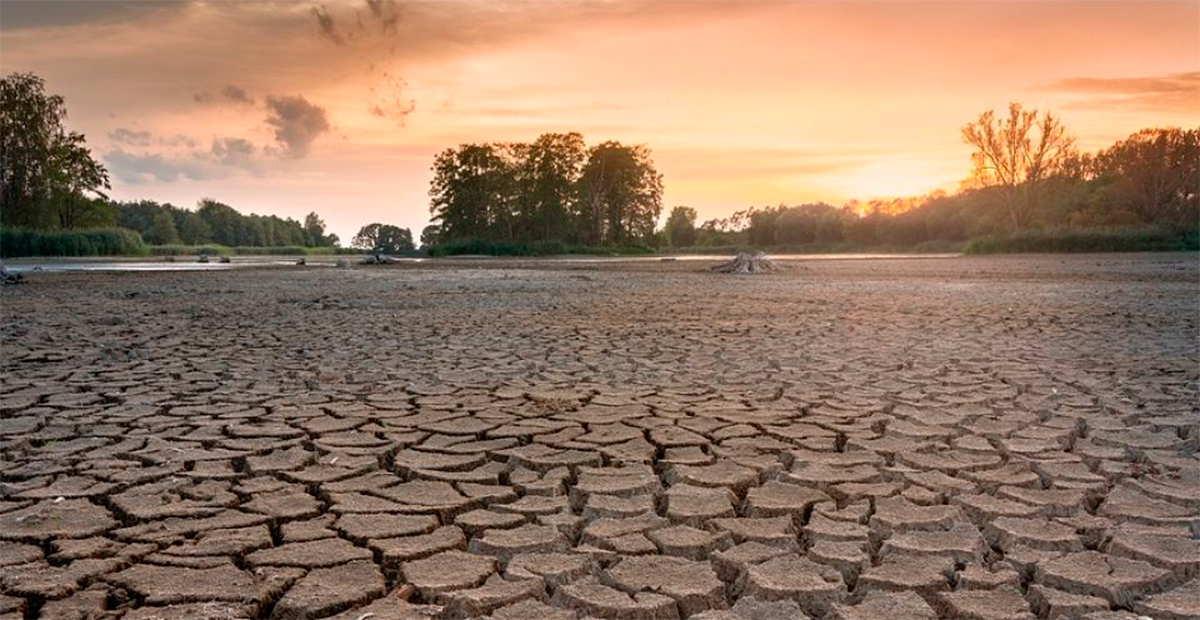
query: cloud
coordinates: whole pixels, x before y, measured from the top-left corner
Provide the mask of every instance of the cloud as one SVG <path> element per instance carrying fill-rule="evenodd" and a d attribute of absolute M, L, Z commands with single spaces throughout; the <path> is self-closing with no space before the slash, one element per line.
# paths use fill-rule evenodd
<path fill-rule="evenodd" d="M 218 99 L 236 104 L 254 105 L 255 99 L 243 88 L 232 84 L 227 84 L 215 95 L 206 91 L 194 94 L 193 99 L 196 103 L 205 104 L 215 103 Z"/>
<path fill-rule="evenodd" d="M 0 30 L 11 31 L 44 27 L 66 27 L 86 24 L 90 25 L 115 23 L 151 17 L 160 21 L 186 9 L 188 3 L 169 0 L 112 0 L 100 2 L 92 0 L 61 0 L 50 2 L 43 0 L 5 0 L 3 4 L 3 19 L 0 23 Z"/>
<path fill-rule="evenodd" d="M 334 18 L 325 6 L 311 7 L 311 13 L 318 27 L 319 34 L 336 44 L 340 45 L 344 45 L 345 41 L 339 33 Z"/>
<path fill-rule="evenodd" d="M 392 0 L 365 0 L 371 15 L 375 19 L 379 26 L 382 33 L 386 35 L 394 35 L 398 33 L 399 14 L 396 3 Z"/>
<path fill-rule="evenodd" d="M 129 184 L 140 184 L 154 181 L 169 182 L 182 179 L 199 180 L 207 180 L 227 177 L 230 173 L 201 156 L 175 156 L 152 153 L 134 154 L 119 147 L 103 155 L 116 179 Z"/>
<path fill-rule="evenodd" d="M 230 84 L 223 87 L 221 91 L 222 96 L 229 101 L 236 103 L 253 104 L 255 100 L 244 89 L 235 85 Z"/>
<path fill-rule="evenodd" d="M 415 99 L 403 97 L 404 88 L 408 85 L 405 81 L 394 76 L 388 72 L 384 72 L 381 80 L 381 84 L 378 88 L 374 86 L 369 87 L 369 93 L 368 112 L 374 116 L 391 119 L 401 126 L 405 126 L 405 120 L 415 109 Z"/>
<path fill-rule="evenodd" d="M 109 139 L 118 144 L 125 144 L 135 146 L 148 146 L 152 143 L 153 137 L 150 131 L 137 130 L 133 130 L 126 128 L 118 128 L 108 134 Z"/>
<path fill-rule="evenodd" d="M 261 168 L 256 158 L 257 148 L 249 141 L 242 138 L 226 137 L 224 138 L 214 138 L 211 148 L 211 152 L 216 161 L 224 165 L 238 167 L 257 173 Z"/>
<path fill-rule="evenodd" d="M 309 102 L 301 95 L 287 97 L 268 97 L 267 101 L 268 115 L 265 122 L 274 129 L 276 139 L 283 147 L 283 157 L 296 159 L 305 157 L 313 141 L 322 134 L 328 132 L 331 128 L 326 111 L 322 108 Z"/>
<path fill-rule="evenodd" d="M 1155 76 L 1102 78 L 1088 77 L 1067 78 L 1036 87 L 1036 91 L 1070 93 L 1081 97 L 1064 106 L 1069 109 L 1092 110 L 1125 109 L 1188 113 L 1200 111 L 1200 71 Z"/>

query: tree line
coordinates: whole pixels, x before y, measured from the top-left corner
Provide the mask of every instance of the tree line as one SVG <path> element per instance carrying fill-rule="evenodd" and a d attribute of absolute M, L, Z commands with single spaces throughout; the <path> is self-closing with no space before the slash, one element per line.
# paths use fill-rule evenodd
<path fill-rule="evenodd" d="M 1107 148 L 1093 153 L 1080 151 L 1057 116 L 1010 104 L 1007 115 L 986 112 L 963 128 L 963 140 L 973 147 L 972 170 L 957 193 L 938 191 L 922 196 L 851 202 L 838 206 L 825 203 L 752 207 L 696 225 L 695 210 L 677 206 L 666 220 L 665 241 L 676 246 L 708 246 L 747 245 L 762 247 L 814 244 L 903 247 L 936 242 L 961 242 L 973 239 L 1100 229 L 1158 229 L 1195 238 L 1200 222 L 1200 129 L 1154 128 L 1141 130 Z"/>
<path fill-rule="evenodd" d="M 338 247 L 338 235 L 327 233 L 325 222 L 313 211 L 302 222 L 273 215 L 242 214 L 231 206 L 212 199 L 202 199 L 193 210 L 146 200 L 126 202 L 110 201 L 105 193 L 111 186 L 106 168 L 93 158 L 82 134 L 65 129 L 66 109 L 63 97 L 46 92 L 44 80 L 31 73 L 15 73 L 0 80 L 0 226 L 8 230 L 49 231 L 75 231 L 117 227 L 138 233 L 144 243 L 155 245 L 220 245 L 234 247 Z M 384 252 L 402 252 L 414 249 L 410 230 L 375 222 L 363 227 L 353 240 L 353 247 Z M 107 245 L 124 253 L 132 246 L 128 236 L 115 231 L 111 234 L 85 234 L 69 240 L 61 234 L 48 236 L 44 245 L 85 248 L 92 252 Z"/>
<path fill-rule="evenodd" d="M 698 224 L 694 208 L 674 206 L 661 228 L 663 180 L 646 146 L 607 141 L 589 147 L 579 133 L 547 133 L 530 142 L 462 144 L 434 157 L 430 199 L 431 224 L 420 233 L 419 245 L 434 252 L 524 250 L 546 253 L 597 248 L 753 246 L 761 248 L 821 244 L 863 247 L 909 247 L 922 244 L 1084 229 L 1162 229 L 1196 237 L 1200 221 L 1200 129 L 1156 128 L 1142 130 L 1096 153 L 1082 152 L 1058 116 L 1012 104 L 1002 113 L 987 111 L 961 129 L 963 141 L 972 147 L 971 170 L 957 192 L 880 200 L 751 207 Z M 226 204 L 206 198 L 193 210 L 148 201 L 115 202 L 108 199 L 109 173 L 92 157 L 82 134 L 65 129 L 66 109 L 62 97 L 46 92 L 44 81 L 32 74 L 12 74 L 0 80 L 0 229 L 35 231 L 69 231 L 117 226 L 137 232 L 146 243 L 274 247 L 334 247 L 340 243 L 315 212 L 300 220 L 243 213 Z M 353 247 L 383 253 L 412 252 L 417 246 L 409 229 L 371 222 L 350 240 Z M 101 235 L 79 247 L 103 244 Z"/>

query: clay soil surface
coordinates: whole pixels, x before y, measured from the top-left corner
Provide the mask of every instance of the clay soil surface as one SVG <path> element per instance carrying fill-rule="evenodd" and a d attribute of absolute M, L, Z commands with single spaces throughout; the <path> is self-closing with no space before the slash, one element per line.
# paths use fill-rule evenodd
<path fill-rule="evenodd" d="M 311 266 L 186 273 L 32 273 L 27 284 L 0 289 L 0 619 L 218 620 L 255 618 L 369 620 L 448 618 L 543 619 L 1111 619 L 1200 617 L 1200 548 L 1199 261 L 1195 255 L 1095 256 L 782 261 L 780 272 L 753 276 L 709 274 L 705 261 L 458 260 L 347 269 Z"/>

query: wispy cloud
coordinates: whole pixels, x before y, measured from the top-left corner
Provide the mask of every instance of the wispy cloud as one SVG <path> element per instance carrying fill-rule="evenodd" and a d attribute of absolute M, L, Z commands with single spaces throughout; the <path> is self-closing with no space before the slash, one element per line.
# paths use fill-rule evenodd
<path fill-rule="evenodd" d="M 1036 87 L 1037 91 L 1062 93 L 1078 96 L 1065 106 L 1069 109 L 1094 110 L 1125 109 L 1164 112 L 1200 113 L 1200 71 L 1154 76 L 1097 78 L 1093 77 L 1079 77 L 1067 78 Z"/>

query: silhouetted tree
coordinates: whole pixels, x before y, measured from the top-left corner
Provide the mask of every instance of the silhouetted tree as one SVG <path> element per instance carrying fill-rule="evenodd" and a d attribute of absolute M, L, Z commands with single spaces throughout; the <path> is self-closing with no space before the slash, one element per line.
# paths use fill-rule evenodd
<path fill-rule="evenodd" d="M 1003 188 L 1004 203 L 1013 232 L 1026 225 L 1031 210 L 1037 202 L 1038 194 L 1043 181 L 1063 171 L 1063 167 L 1073 153 L 1073 141 L 1058 117 L 1047 112 L 1040 114 L 1035 110 L 1024 110 L 1019 103 L 1010 103 L 1007 118 L 997 119 L 993 111 L 984 112 L 976 121 L 967 124 L 962 130 L 963 140 L 974 148 L 972 178 L 982 186 L 996 186 Z"/>
<path fill-rule="evenodd" d="M 518 238 L 528 241 L 565 240 L 571 235 L 571 214 L 576 210 L 577 194 L 577 182 L 587 153 L 582 134 L 572 132 L 565 134 L 544 134 L 532 143 L 520 143 L 509 146 L 513 159 L 513 172 L 515 176 L 516 208 L 518 220 Z"/>
<path fill-rule="evenodd" d="M 695 224 L 697 217 L 696 211 L 690 207 L 684 206 L 677 206 L 672 209 L 665 224 L 665 231 L 670 244 L 675 247 L 686 247 L 694 245 L 697 237 L 697 233 Z"/>
<path fill-rule="evenodd" d="M 420 242 L 423 249 L 431 248 L 439 244 L 441 240 L 441 227 L 435 224 L 430 224 L 423 229 L 420 236 Z"/>
<path fill-rule="evenodd" d="M 415 249 L 410 229 L 385 224 L 373 223 L 361 228 L 352 241 L 352 247 L 364 249 L 379 253 L 392 254 L 411 251 Z"/>
<path fill-rule="evenodd" d="M 627 146 L 610 140 L 591 148 L 579 182 L 579 211 L 580 241 L 590 245 L 618 245 L 652 240 L 656 221 L 661 212 L 662 177 L 654 167 L 649 149 L 641 145 Z"/>
<path fill-rule="evenodd" d="M 1184 130 L 1176 128 L 1142 130 L 1102 152 L 1096 158 L 1097 172 L 1106 185 L 1103 191 L 1104 198 L 1112 208 L 1127 210 L 1137 215 L 1141 222 L 1195 227 L 1200 219 L 1200 129 Z"/>
<path fill-rule="evenodd" d="M 513 190 L 514 182 L 512 170 L 503 145 L 485 144 L 465 144 L 453 149 L 448 149 L 437 155 L 433 166 L 434 176 L 430 190 L 432 219 L 440 225 L 442 241 L 473 239 L 506 241 L 514 238 Z"/>

